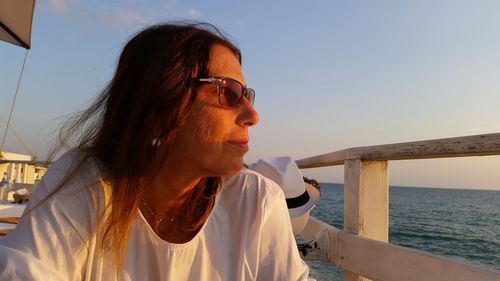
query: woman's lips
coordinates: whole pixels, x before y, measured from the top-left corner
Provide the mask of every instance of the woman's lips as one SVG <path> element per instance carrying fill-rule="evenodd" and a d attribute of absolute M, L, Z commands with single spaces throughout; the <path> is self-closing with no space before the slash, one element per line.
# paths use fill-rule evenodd
<path fill-rule="evenodd" d="M 236 140 L 234 141 L 228 141 L 228 143 L 242 150 L 247 151 L 248 151 L 249 147 L 248 144 L 248 140 Z"/>

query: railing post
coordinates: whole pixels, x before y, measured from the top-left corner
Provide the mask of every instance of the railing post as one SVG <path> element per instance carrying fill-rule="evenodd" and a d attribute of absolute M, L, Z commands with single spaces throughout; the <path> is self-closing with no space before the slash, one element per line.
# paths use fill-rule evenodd
<path fill-rule="evenodd" d="M 388 161 L 363 161 L 359 159 L 349 159 L 344 162 L 344 221 L 344 229 L 354 234 L 381 241 L 388 242 Z M 344 266 L 344 281 L 364 281 L 369 280 L 349 271 Z M 340 265 L 344 258 L 342 246 L 340 248 Z"/>

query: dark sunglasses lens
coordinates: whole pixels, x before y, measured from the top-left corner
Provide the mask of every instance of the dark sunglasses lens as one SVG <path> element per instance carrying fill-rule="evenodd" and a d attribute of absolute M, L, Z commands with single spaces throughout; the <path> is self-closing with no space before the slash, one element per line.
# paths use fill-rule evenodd
<path fill-rule="evenodd" d="M 219 98 L 221 105 L 229 107 L 236 107 L 239 103 L 241 99 L 243 90 L 242 86 L 238 82 L 230 80 L 224 79 L 221 84 L 221 89 L 220 93 Z"/>

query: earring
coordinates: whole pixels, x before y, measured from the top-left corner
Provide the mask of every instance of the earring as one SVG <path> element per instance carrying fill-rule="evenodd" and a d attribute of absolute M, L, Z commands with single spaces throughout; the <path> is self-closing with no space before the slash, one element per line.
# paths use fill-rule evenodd
<path fill-rule="evenodd" d="M 156 137 L 155 136 L 152 140 L 151 145 L 155 147 L 157 147 L 161 146 L 161 139 L 160 139 Z"/>

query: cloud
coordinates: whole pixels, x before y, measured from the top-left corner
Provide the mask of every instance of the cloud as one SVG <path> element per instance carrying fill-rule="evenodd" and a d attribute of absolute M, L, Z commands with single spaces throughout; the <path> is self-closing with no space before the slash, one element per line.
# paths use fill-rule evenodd
<path fill-rule="evenodd" d="M 70 6 L 71 6 L 75 5 L 79 3 L 79 0 L 48 0 L 47 7 L 49 11 L 57 13 L 63 13 L 69 10 Z"/>
<path fill-rule="evenodd" d="M 105 16 L 105 21 L 112 25 L 125 25 L 143 23 L 148 22 L 148 18 L 144 15 L 136 11 L 119 7 L 115 7 L 110 10 Z"/>
<path fill-rule="evenodd" d="M 492 120 L 490 124 L 483 124 L 489 122 L 483 122 L 482 124 L 478 124 L 478 125 L 474 127 L 470 127 L 465 130 L 469 133 L 467 134 L 482 134 L 498 132 L 500 128 L 500 127 L 497 122 L 495 122 Z"/>
<path fill-rule="evenodd" d="M 200 13 L 196 10 L 194 8 L 190 8 L 188 12 L 189 16 L 195 18 L 200 16 Z"/>
<path fill-rule="evenodd" d="M 151 7 L 134 7 L 131 1 L 122 2 L 119 6 L 103 1 L 57 0 L 40 0 L 41 4 L 46 11 L 64 16 L 66 20 L 73 22 L 78 22 L 83 25 L 90 26 L 98 25 L 113 28 L 121 27 L 130 28 L 130 26 L 143 26 L 167 18 L 172 18 L 175 13 L 168 1 L 161 7 L 149 8 Z M 190 9 L 188 14 L 194 17 L 200 14 L 196 10 Z M 67 39 L 68 42 L 73 42 L 73 39 Z M 98 2 L 92 4 L 87 2 Z"/>

